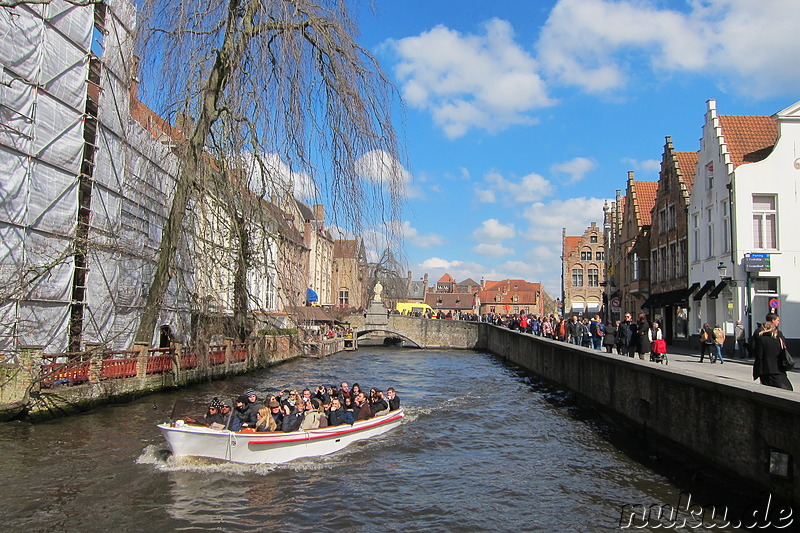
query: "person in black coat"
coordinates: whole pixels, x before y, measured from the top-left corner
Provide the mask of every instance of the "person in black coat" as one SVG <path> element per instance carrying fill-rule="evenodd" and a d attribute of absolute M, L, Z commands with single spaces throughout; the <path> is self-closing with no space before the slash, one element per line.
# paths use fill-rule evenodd
<path fill-rule="evenodd" d="M 400 408 L 400 400 L 396 393 L 395 389 L 392 387 L 387 388 L 387 400 L 389 405 L 389 409 L 392 411 L 396 410 Z"/>
<path fill-rule="evenodd" d="M 339 399 L 334 397 L 331 401 L 331 404 L 328 416 L 329 420 L 329 426 L 336 426 L 341 425 L 345 423 L 345 409 L 343 408 Z"/>
<path fill-rule="evenodd" d="M 612 349 L 617 348 L 617 353 L 620 353 L 617 344 L 617 334 L 619 322 L 618 320 L 615 325 L 613 321 L 609 321 L 609 323 L 605 327 L 605 333 L 603 337 L 602 343 L 605 348 L 607 353 L 612 353 Z"/>
<path fill-rule="evenodd" d="M 620 354 L 630 357 L 634 357 L 636 342 L 637 324 L 632 321 L 632 317 L 630 313 L 626 313 L 624 319 L 620 324 L 617 331 L 617 340 L 618 350 Z"/>
<path fill-rule="evenodd" d="M 648 336 L 648 332 L 651 327 L 647 319 L 647 317 L 644 313 L 640 313 L 637 318 L 637 327 L 635 337 L 635 350 L 641 360 L 645 360 L 647 354 L 649 357 L 650 349 L 650 341 Z"/>
<path fill-rule="evenodd" d="M 753 334 L 753 351 L 755 359 L 753 367 L 753 379 L 759 379 L 762 384 L 787 390 L 794 390 L 785 371 L 780 367 L 779 357 L 780 353 L 785 346 L 785 338 L 778 328 L 781 319 L 774 313 L 767 313 L 765 322 Z"/>

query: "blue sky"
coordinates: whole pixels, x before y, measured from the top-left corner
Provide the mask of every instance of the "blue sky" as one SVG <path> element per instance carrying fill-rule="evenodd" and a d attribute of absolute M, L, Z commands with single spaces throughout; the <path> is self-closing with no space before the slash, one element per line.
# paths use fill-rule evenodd
<path fill-rule="evenodd" d="M 518 278 L 542 282 L 552 297 L 559 296 L 561 227 L 580 235 L 592 220 L 601 225 L 603 202 L 625 187 L 627 171 L 634 170 L 638 179 L 656 180 L 666 135 L 679 151 L 698 151 L 707 99 L 716 99 L 720 114 L 771 115 L 800 99 L 800 34 L 795 26 L 800 16 L 799 0 L 450 0 L 375 0 L 377 14 L 364 7 L 358 18 L 362 33 L 360 39 L 377 57 L 402 94 L 407 110 L 397 119 L 408 148 L 406 202 L 403 215 L 406 257 L 415 279 L 427 272 L 434 281 L 447 271 L 457 280 Z"/>

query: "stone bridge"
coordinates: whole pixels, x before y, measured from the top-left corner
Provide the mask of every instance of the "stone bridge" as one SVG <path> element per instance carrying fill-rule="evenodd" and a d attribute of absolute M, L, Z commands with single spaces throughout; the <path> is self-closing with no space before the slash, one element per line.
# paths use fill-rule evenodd
<path fill-rule="evenodd" d="M 367 314 L 367 316 L 361 315 L 355 315 L 349 318 L 349 322 L 357 337 L 373 332 L 382 332 L 389 336 L 396 336 L 420 348 L 440 348 L 473 349 L 479 345 L 479 323 L 475 322 L 452 320 L 442 320 L 412 317 L 401 315 L 379 315 Z"/>

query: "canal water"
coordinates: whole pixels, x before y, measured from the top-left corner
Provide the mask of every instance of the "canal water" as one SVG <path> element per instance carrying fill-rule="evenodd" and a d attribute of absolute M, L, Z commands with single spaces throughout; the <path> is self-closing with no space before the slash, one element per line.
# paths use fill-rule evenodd
<path fill-rule="evenodd" d="M 619 529 L 623 505 L 677 504 L 682 492 L 692 496 L 692 504 L 726 506 L 734 512 L 756 497 L 683 458 L 659 451 L 634 432 L 575 402 L 573 398 L 492 356 L 476 352 L 424 350 L 376 347 L 338 354 L 322 360 L 298 359 L 271 369 L 92 411 L 86 414 L 38 424 L 17 422 L 0 425 L 2 531 L 164 532 L 173 531 L 417 531 L 439 532 L 518 531 L 610 531 Z M 363 388 L 395 386 L 408 414 L 400 428 L 329 456 L 304 459 L 280 466 L 221 464 L 199 459 L 179 460 L 171 457 L 155 424 L 168 419 L 176 399 L 197 401 L 199 413 L 212 396 L 231 397 L 252 386 L 263 395 L 283 389 L 342 382 L 359 383 Z M 675 527 L 679 531 L 703 531 L 707 528 Z"/>

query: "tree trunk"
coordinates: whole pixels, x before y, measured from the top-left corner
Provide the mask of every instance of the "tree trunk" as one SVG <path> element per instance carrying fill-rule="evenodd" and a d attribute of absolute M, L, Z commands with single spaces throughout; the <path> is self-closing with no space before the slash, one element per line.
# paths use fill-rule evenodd
<path fill-rule="evenodd" d="M 255 0 L 248 0 L 244 17 L 239 16 L 239 0 L 232 0 L 229 7 L 224 41 L 216 56 L 215 62 L 209 74 L 208 81 L 203 92 L 203 103 L 193 132 L 188 142 L 181 170 L 177 181 L 175 194 L 168 218 L 162 233 L 162 240 L 159 247 L 157 266 L 147 297 L 136 337 L 136 342 L 150 344 L 152 340 L 167 288 L 172 278 L 176 252 L 188 203 L 194 189 L 201 158 L 206 141 L 213 125 L 220 115 L 220 100 L 233 72 L 238 67 L 252 33 L 242 29 L 242 24 L 248 24 L 252 30 L 252 17 L 255 12 Z"/>

